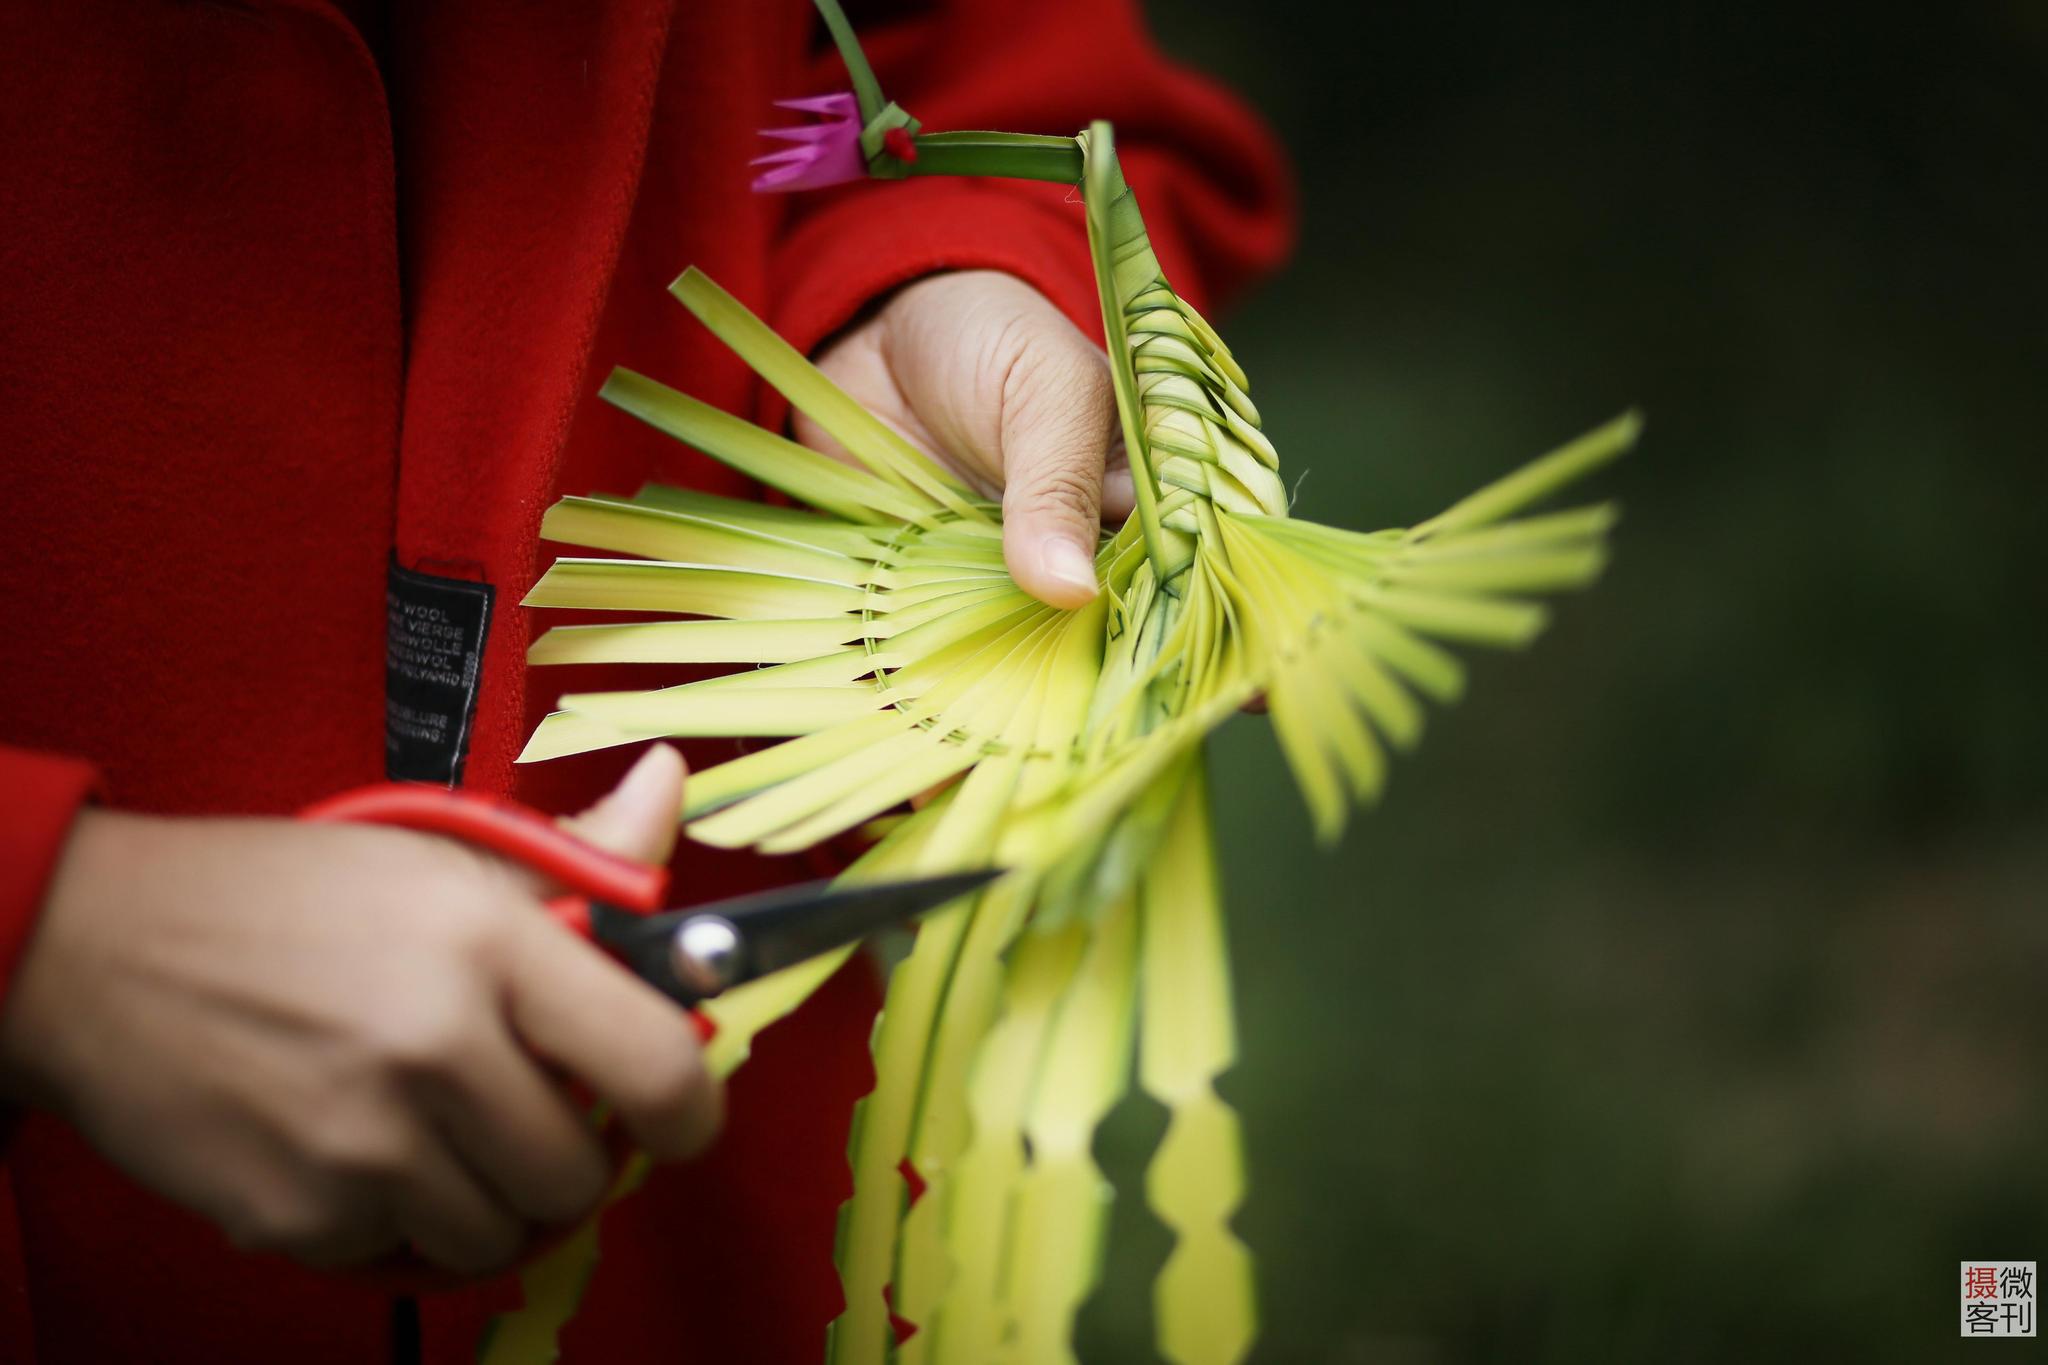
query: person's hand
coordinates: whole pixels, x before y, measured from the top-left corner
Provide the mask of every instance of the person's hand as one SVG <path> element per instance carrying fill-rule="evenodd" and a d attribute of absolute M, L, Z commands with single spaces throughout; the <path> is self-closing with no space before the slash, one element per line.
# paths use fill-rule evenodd
<path fill-rule="evenodd" d="M 960 271 L 930 275 L 897 291 L 872 315 L 834 340 L 817 360 L 821 369 L 874 413 L 983 492 L 1003 492 L 1005 561 L 1018 584 L 1045 602 L 1066 608 L 1082 605 L 1098 591 L 1093 565 L 1099 522 L 1129 514 L 1133 495 L 1106 356 L 1040 293 L 1013 276 L 993 271 Z M 851 459 L 822 429 L 799 413 L 794 427 L 799 440 L 826 453 Z"/>
<path fill-rule="evenodd" d="M 441 1268 L 476 1275 L 506 1267 L 538 1227 L 570 1223 L 597 1203 L 611 1176 L 607 1151 L 560 1079 L 573 1076 L 612 1105 L 633 1136 L 658 1158 L 679 1158 L 701 1149 L 719 1126 L 721 1103 L 686 1014 L 545 915 L 534 879 L 498 860 L 447 840 L 393 829 L 269 820 L 166 819 L 90 811 L 78 819 L 0 1023 L 0 1071 L 12 1096 L 52 1107 L 136 1179 L 217 1222 L 236 1243 L 328 1268 L 373 1260 L 407 1244 Z M 673 839 L 683 773 L 680 756 L 664 745 L 651 751 L 606 799 L 570 823 L 585 839 L 630 857 L 664 859 Z"/>

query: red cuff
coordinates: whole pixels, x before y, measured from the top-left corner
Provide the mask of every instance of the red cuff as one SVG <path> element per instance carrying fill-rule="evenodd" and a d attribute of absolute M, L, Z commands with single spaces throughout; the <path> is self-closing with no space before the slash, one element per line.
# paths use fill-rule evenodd
<path fill-rule="evenodd" d="M 1015 275 L 1042 292 L 1090 336 L 1100 339 L 1101 325 L 1080 202 L 1064 186 L 934 178 L 860 184 L 834 193 L 830 202 L 806 214 L 781 246 L 773 276 L 775 287 L 767 321 L 799 350 L 808 353 L 850 322 L 869 303 L 903 284 L 941 270 L 992 269 Z M 788 404 L 770 389 L 764 393 L 759 421 L 770 430 L 780 430 Z"/>
<path fill-rule="evenodd" d="M 72 758 L 0 748 L 0 1003 L 4 1001 L 16 967 L 27 945 L 78 808 L 93 794 L 98 776 L 92 765 Z"/>

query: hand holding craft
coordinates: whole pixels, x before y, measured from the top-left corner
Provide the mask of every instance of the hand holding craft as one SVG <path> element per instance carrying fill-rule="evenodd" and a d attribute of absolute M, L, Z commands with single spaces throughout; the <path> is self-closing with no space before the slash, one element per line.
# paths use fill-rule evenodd
<path fill-rule="evenodd" d="M 1035 597 L 1053 606 L 1078 607 L 1098 592 L 1095 558 L 1100 524 L 1117 524 L 1133 510 L 1133 492 L 1106 355 L 1036 289 L 1007 273 L 979 270 L 939 273 L 907 285 L 825 349 L 818 366 L 870 411 L 985 493 L 1002 496 L 1005 562 L 1016 581 Z M 847 459 L 843 448 L 815 421 L 799 413 L 794 431 L 806 445 Z"/>

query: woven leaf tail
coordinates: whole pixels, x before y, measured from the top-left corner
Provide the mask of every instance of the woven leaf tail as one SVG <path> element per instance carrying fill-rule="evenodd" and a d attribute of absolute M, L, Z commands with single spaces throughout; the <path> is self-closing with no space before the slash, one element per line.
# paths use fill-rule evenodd
<path fill-rule="evenodd" d="M 1260 417 L 1248 394 L 1249 380 L 1217 333 L 1168 281 L 1151 244 L 1136 198 L 1121 173 L 1110 124 L 1098 122 L 1082 137 L 1089 232 L 1126 446 L 1130 455 L 1146 539 L 1166 583 L 1186 568 L 1186 538 L 1200 531 L 1193 499 L 1209 500 L 1231 511 L 1286 515 L 1288 499 L 1277 471 L 1278 454 L 1260 430 Z"/>

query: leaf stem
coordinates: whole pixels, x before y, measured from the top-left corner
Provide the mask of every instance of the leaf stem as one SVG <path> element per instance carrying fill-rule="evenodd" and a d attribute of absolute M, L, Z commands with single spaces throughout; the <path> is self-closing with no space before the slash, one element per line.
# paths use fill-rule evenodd
<path fill-rule="evenodd" d="M 815 0 L 815 4 L 848 70 L 864 124 L 871 123 L 882 111 L 887 103 L 877 79 L 863 52 L 850 24 L 836 0 Z"/>
<path fill-rule="evenodd" d="M 1024 135 L 977 131 L 953 131 L 919 136 L 916 140 L 918 159 L 907 168 L 910 176 L 949 175 L 986 176 L 1078 185 L 1083 175 L 1083 158 L 1079 142 L 1073 137 Z"/>

